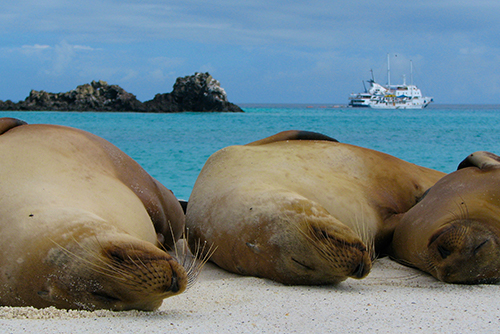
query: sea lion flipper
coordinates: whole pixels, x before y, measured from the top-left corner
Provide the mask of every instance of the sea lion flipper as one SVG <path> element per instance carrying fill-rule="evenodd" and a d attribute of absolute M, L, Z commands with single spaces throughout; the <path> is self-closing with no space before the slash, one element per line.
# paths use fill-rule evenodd
<path fill-rule="evenodd" d="M 175 242 L 181 237 L 184 230 L 185 220 L 185 212 L 181 202 L 177 200 L 173 192 L 165 187 L 162 183 L 151 177 L 150 191 L 144 191 L 139 188 L 130 188 L 138 197 L 143 203 L 152 221 L 159 240 L 162 245 L 168 249 L 174 248 Z"/>
<path fill-rule="evenodd" d="M 326 135 L 320 133 L 308 131 L 294 130 L 287 130 L 289 131 L 284 131 L 269 137 L 256 141 L 247 144 L 247 146 L 253 146 L 262 145 L 275 142 L 293 140 L 321 140 L 325 141 L 338 142 L 337 140 Z"/>
<path fill-rule="evenodd" d="M 5 118 L 0 118 L 0 135 L 4 133 L 13 128 L 18 126 L 27 124 L 27 123 L 21 120 L 15 118 L 3 117 Z"/>
<path fill-rule="evenodd" d="M 485 151 L 479 151 L 471 154 L 465 159 L 460 163 L 457 169 L 458 170 L 469 167 L 476 167 L 480 169 L 493 168 L 500 168 L 500 157 L 492 153 Z"/>

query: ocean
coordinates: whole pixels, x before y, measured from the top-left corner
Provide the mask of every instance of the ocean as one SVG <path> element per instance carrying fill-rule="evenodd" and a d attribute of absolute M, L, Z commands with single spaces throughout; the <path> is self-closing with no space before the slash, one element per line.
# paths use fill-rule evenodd
<path fill-rule="evenodd" d="M 381 151 L 416 164 L 449 173 L 455 170 L 457 166 L 468 154 L 481 150 L 489 151 L 500 155 L 500 105 L 432 105 L 422 110 L 377 110 L 358 108 L 345 108 L 328 105 L 274 105 L 240 104 L 246 113 L 200 113 L 190 112 L 169 114 L 75 112 L 0 112 L 0 117 L 15 117 L 30 123 L 40 123 L 66 125 L 89 131 L 110 141 L 136 160 L 154 177 L 174 192 L 178 199 L 188 199 L 199 172 L 210 155 L 225 146 L 245 144 L 274 134 L 281 131 L 293 129 L 320 132 L 343 142 Z"/>

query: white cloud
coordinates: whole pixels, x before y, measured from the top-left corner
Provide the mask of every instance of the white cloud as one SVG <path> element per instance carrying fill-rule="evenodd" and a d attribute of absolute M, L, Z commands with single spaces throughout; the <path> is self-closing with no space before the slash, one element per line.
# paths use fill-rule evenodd
<path fill-rule="evenodd" d="M 81 45 L 72 45 L 64 40 L 53 46 L 45 44 L 24 45 L 18 50 L 29 59 L 42 61 L 41 69 L 42 73 L 58 76 L 62 74 L 70 68 L 72 67 L 72 64 L 79 52 L 83 52 L 94 51 L 95 49 L 89 46 Z"/>
<path fill-rule="evenodd" d="M 37 44 L 33 45 L 24 45 L 23 44 L 22 49 L 37 50 L 43 50 L 52 48 L 48 45 L 44 45 Z"/>
<path fill-rule="evenodd" d="M 48 45 L 35 44 L 33 45 L 23 45 L 20 49 L 16 48 L 11 49 L 11 51 L 15 52 L 19 51 L 20 52 L 24 55 L 30 57 L 36 57 L 38 58 L 42 56 L 51 50 L 51 47 Z"/>

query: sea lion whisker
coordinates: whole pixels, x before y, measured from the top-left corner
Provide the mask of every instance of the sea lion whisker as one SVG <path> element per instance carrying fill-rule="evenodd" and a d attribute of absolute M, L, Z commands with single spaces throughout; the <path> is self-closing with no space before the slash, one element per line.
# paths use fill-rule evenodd
<path fill-rule="evenodd" d="M 330 262 L 335 259 L 335 251 L 332 250 L 338 248 L 338 246 L 342 244 L 343 240 L 335 240 L 338 242 L 334 243 L 331 237 L 325 231 L 321 229 L 320 224 L 311 222 L 312 223 L 301 224 L 300 221 L 293 225 L 310 243 L 318 252 L 318 254 L 326 260 Z M 284 220 L 293 222 L 298 221 L 292 217 L 292 215 L 287 212 L 281 212 L 284 216 Z M 301 207 L 302 211 L 296 211 L 297 214 L 307 215 L 306 208 L 303 203 Z M 303 229 L 303 225 L 307 226 L 306 230 Z"/>
<path fill-rule="evenodd" d="M 170 254 L 177 260 L 179 258 L 177 245 L 178 241 L 176 241 L 175 234 L 172 225 L 168 222 L 170 234 L 172 238 L 173 244 L 172 246 L 168 246 L 163 243 L 159 242 L 158 243 L 158 247 L 164 251 L 168 253 L 174 252 L 175 255 Z M 184 232 L 183 230 L 182 235 L 178 240 L 183 239 L 185 235 L 185 230 Z"/>
<path fill-rule="evenodd" d="M 336 259 L 336 253 L 335 251 L 342 242 L 341 242 L 334 244 L 332 240 L 328 239 L 322 240 L 315 236 L 314 238 L 308 235 L 305 237 L 312 241 L 311 243 L 313 246 L 318 252 L 318 254 L 326 260 L 330 262 Z"/>
<path fill-rule="evenodd" d="M 174 259 L 178 263 L 183 267 L 187 275 L 187 288 L 190 288 L 196 281 L 203 267 L 213 254 L 217 248 L 213 244 L 205 251 L 207 243 L 205 240 L 202 248 L 201 244 L 201 240 L 198 239 L 197 243 L 194 246 L 194 254 L 192 254 L 188 246 L 189 244 L 189 228 L 186 227 L 183 233 L 181 240 L 174 244 L 174 255 L 170 251 L 169 253 Z"/>
<path fill-rule="evenodd" d="M 73 236 L 73 241 L 80 247 L 88 253 L 91 257 L 99 263 L 93 263 L 88 260 L 85 262 L 92 264 L 95 272 L 105 274 L 104 271 L 107 271 L 105 276 L 118 278 L 117 274 L 122 276 L 123 279 L 127 281 L 131 279 L 134 276 L 126 269 L 124 269 L 122 265 L 118 265 L 115 263 L 110 263 L 106 261 L 94 250 L 84 245 L 77 240 Z M 95 242 L 96 242 L 101 250 L 105 252 L 108 258 L 114 258 L 116 257 L 110 254 L 102 244 L 96 235 L 94 235 Z M 131 243 L 129 247 L 133 249 L 135 248 Z M 99 271 L 95 270 L 95 268 L 99 268 L 103 271 Z M 101 265 L 97 264 L 100 263 Z"/>
<path fill-rule="evenodd" d="M 184 263 L 186 270 L 188 278 L 188 283 L 187 287 L 189 288 L 196 282 L 203 267 L 209 260 L 212 255 L 216 251 L 217 247 L 212 244 L 210 246 L 206 251 L 207 243 L 206 241 L 203 242 L 203 246 L 201 246 L 201 240 L 198 240 L 194 248 L 195 248 L 193 256 L 189 256 L 187 248 L 184 257 L 185 262 Z M 189 258 L 189 263 L 186 262 Z"/>
<path fill-rule="evenodd" d="M 142 259 L 137 256 L 136 257 L 136 261 L 137 259 L 139 263 L 138 263 L 129 255 L 128 254 L 128 259 L 143 273 L 145 272 L 144 271 L 148 273 L 153 277 L 158 278 L 162 278 L 163 275 L 159 272 L 157 266 L 153 265 L 148 265 L 142 261 Z M 171 279 L 172 283 L 174 279 L 174 277 L 173 276 Z M 129 285 L 134 286 L 134 283 Z M 136 290 L 139 291 L 139 289 Z M 174 274 L 176 273 L 171 273 Z"/>
<path fill-rule="evenodd" d="M 342 242 L 333 243 L 332 239 L 326 236 L 321 239 L 318 233 L 319 227 L 315 227 L 314 224 L 307 224 L 307 233 L 302 229 L 298 226 L 296 226 L 299 231 L 304 237 L 310 241 L 312 246 L 318 251 L 318 254 L 328 261 L 332 261 L 332 259 L 335 259 L 335 252 L 332 250 L 337 248 Z"/>
<path fill-rule="evenodd" d="M 150 269 L 149 271 L 149 266 L 146 265 L 136 254 L 135 258 L 136 257 L 135 261 L 134 258 L 129 254 L 127 254 L 127 257 L 130 262 L 137 268 L 143 268 L 147 270 L 151 273 Z M 136 260 L 139 262 L 138 264 L 136 261 Z"/>
<path fill-rule="evenodd" d="M 114 262 L 110 263 L 106 261 L 100 256 L 95 252 L 91 252 L 92 256 L 98 261 L 103 264 L 106 268 L 102 268 L 108 270 L 113 273 L 121 274 L 125 279 L 129 280 L 134 275 L 131 275 L 129 271 L 123 268 L 123 265 L 117 265 L 114 260 Z M 107 257 L 110 258 L 116 259 L 116 256 L 115 256 L 108 251 L 101 243 L 97 237 L 98 236 L 95 236 L 95 240 L 99 246 L 102 251 L 106 253 Z M 134 250 L 134 245 L 130 243 L 128 247 L 129 247 Z"/>
<path fill-rule="evenodd" d="M 119 271 L 111 270 L 116 268 L 108 268 L 101 266 L 78 255 L 51 239 L 51 241 L 59 247 L 63 251 L 68 255 L 75 259 L 88 265 L 89 265 L 89 269 L 93 271 L 111 278 L 115 278 L 119 280 L 123 280 L 125 282 L 130 278 L 130 274 L 128 277 Z M 122 277 L 117 276 L 116 274 L 120 274 Z"/>
<path fill-rule="evenodd" d="M 209 261 L 210 257 L 214 254 L 218 247 L 213 244 L 213 242 L 205 252 L 205 249 L 208 243 L 204 240 L 202 251 L 201 249 L 202 254 L 204 252 L 205 254 L 196 266 L 191 266 L 188 272 L 188 286 L 192 286 L 197 280 L 201 271 L 205 264 Z M 196 261 L 196 258 L 193 260 Z"/>
<path fill-rule="evenodd" d="M 330 259 L 330 255 L 326 254 L 326 250 L 329 248 L 324 245 L 324 240 L 330 241 L 328 237 L 324 234 L 324 238 L 320 238 L 318 231 L 320 230 L 319 225 L 315 227 L 313 223 L 309 224 L 306 224 L 307 228 L 307 231 L 303 231 L 302 224 L 296 223 L 298 224 L 294 224 L 295 228 L 307 239 L 309 240 L 315 249 L 317 249 L 320 253 L 322 255 L 328 260 Z M 288 221 L 294 221 L 288 213 L 284 212 L 283 213 L 285 217 Z M 306 206 L 302 205 L 302 211 L 301 213 L 305 214 L 305 207 Z"/>
<path fill-rule="evenodd" d="M 196 265 L 196 260 L 200 255 L 202 251 L 201 249 L 200 251 L 200 242 L 198 239 L 198 242 L 195 247 L 195 253 L 190 255 L 190 253 L 185 250 L 184 249 L 183 258 L 183 265 L 186 269 L 189 272 L 193 270 L 193 269 Z"/>
<path fill-rule="evenodd" d="M 196 265 L 196 259 L 200 257 L 200 255 L 203 253 L 206 243 L 205 241 L 203 247 L 201 247 L 201 240 L 198 239 L 198 240 L 195 246 L 195 253 L 190 256 L 189 254 L 190 254 L 188 249 L 184 249 L 183 252 L 183 264 L 187 270 L 188 272 L 192 270 L 193 270 Z"/>
<path fill-rule="evenodd" d="M 95 260 L 96 260 L 102 264 L 102 267 L 97 264 L 93 264 L 97 267 L 108 271 L 113 274 L 121 274 L 124 279 L 130 279 L 131 276 L 129 272 L 111 263 L 105 261 L 102 256 L 101 256 L 95 251 L 79 242 L 74 236 L 73 241 L 80 247 L 84 250 Z M 97 235 L 94 235 L 95 242 L 97 243 L 100 249 L 106 253 L 109 258 L 110 255 L 106 250 L 106 249 L 101 243 Z"/>
<path fill-rule="evenodd" d="M 358 214 L 355 212 L 354 218 L 355 222 L 353 230 L 359 237 L 365 246 L 370 258 L 372 262 L 378 257 L 375 251 L 375 241 L 373 237 L 371 237 L 369 231 L 365 222 L 364 214 L 364 210 L 359 210 L 361 213 L 361 219 L 358 218 Z"/>
<path fill-rule="evenodd" d="M 104 264 L 107 265 L 97 253 L 97 252 L 89 247 L 86 246 L 76 239 L 74 235 L 72 235 L 72 241 L 89 255 L 93 257 L 93 259 L 95 259 Z M 80 258 L 75 254 L 53 240 L 51 238 L 51 241 L 61 248 L 63 250 L 77 259 L 83 260 L 84 259 Z M 95 239 L 100 247 L 102 250 L 102 246 L 99 241 L 97 237 L 97 236 L 94 235 Z M 100 268 L 105 269 L 96 264 L 93 263 L 93 265 Z M 68 229 L 68 233 L 70 232 Z M 89 262 L 88 259 L 87 262 Z"/>
<path fill-rule="evenodd" d="M 158 272 L 158 270 L 157 266 L 153 265 L 149 265 L 144 262 L 137 254 L 133 257 L 129 254 L 127 254 L 127 257 L 130 262 L 137 268 L 141 270 L 142 271 L 144 270 L 149 273 L 153 277 L 162 277 L 162 274 Z M 133 245 L 130 245 L 131 248 L 134 249 Z"/>
<path fill-rule="evenodd" d="M 190 258 L 190 251 L 188 247 L 188 239 L 186 239 L 186 242 L 182 245 L 181 254 L 183 255 L 179 255 L 177 256 L 182 256 L 182 263 L 183 267 L 187 267 L 192 263 L 187 261 L 191 261 Z M 194 253 L 194 257 L 197 257 L 197 251 L 195 255 Z M 200 242 L 200 240 L 197 241 Z"/>
<path fill-rule="evenodd" d="M 174 243 L 173 248 L 169 253 L 180 265 L 186 269 L 186 257 L 189 251 L 187 245 L 188 239 L 186 238 L 187 234 L 185 229 L 182 233 L 182 237 L 176 242 Z"/>

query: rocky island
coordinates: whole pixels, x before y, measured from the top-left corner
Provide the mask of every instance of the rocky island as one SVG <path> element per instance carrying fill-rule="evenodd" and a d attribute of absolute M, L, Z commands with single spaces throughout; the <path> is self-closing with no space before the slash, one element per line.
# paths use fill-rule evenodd
<path fill-rule="evenodd" d="M 80 85 L 76 89 L 63 93 L 51 93 L 32 90 L 26 100 L 15 103 L 9 100 L 0 102 L 0 110 L 9 111 L 75 111 L 138 112 L 152 112 L 161 113 L 190 111 L 211 112 L 244 112 L 241 108 L 234 104 L 229 102 L 225 90 L 220 87 L 220 83 L 208 73 L 196 73 L 191 76 L 177 78 L 171 93 L 157 94 L 152 101 L 140 102 L 135 96 L 117 85 L 109 85 L 104 81 L 93 81 L 89 84 Z"/>

